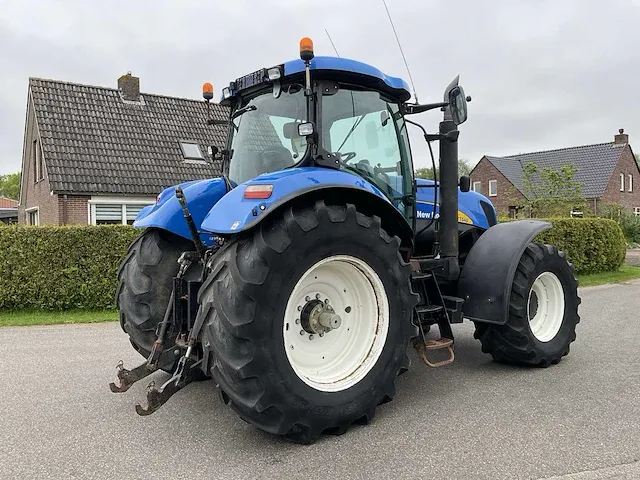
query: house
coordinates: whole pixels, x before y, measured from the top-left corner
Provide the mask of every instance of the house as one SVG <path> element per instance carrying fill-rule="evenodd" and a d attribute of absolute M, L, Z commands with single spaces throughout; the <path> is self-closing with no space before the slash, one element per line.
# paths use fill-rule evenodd
<path fill-rule="evenodd" d="M 128 73 L 118 78 L 117 89 L 36 78 L 29 79 L 24 137 L 19 205 L 19 223 L 43 225 L 90 224 L 131 224 L 141 208 L 154 202 L 156 197 L 164 188 L 180 182 L 217 176 L 221 166 L 208 152 L 208 146 L 224 147 L 227 132 L 224 127 L 207 125 L 207 109 L 204 101 L 158 95 L 140 92 L 140 79 Z M 228 115 L 228 108 L 212 102 L 210 116 L 221 119 Z"/>
<path fill-rule="evenodd" d="M 11 224 L 18 223 L 18 201 L 2 196 L 0 196 L 0 222 L 6 224 Z"/>
<path fill-rule="evenodd" d="M 526 201 L 523 183 L 524 167 L 529 163 L 534 163 L 541 169 L 547 167 L 559 170 L 566 165 L 574 165 L 577 170 L 574 180 L 580 183 L 582 194 L 595 214 L 602 203 L 618 203 L 634 211 L 640 217 L 640 172 L 627 136 L 621 128 L 612 142 L 579 146 L 501 157 L 483 156 L 470 174 L 472 189 L 488 196 L 498 211 L 514 216 L 519 206 Z"/>

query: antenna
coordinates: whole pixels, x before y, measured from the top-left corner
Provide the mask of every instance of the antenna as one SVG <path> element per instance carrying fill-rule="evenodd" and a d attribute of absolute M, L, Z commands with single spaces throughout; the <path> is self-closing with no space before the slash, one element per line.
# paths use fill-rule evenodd
<path fill-rule="evenodd" d="M 395 28 L 388 9 L 385 0 L 382 1 L 385 7 L 386 12 L 390 22 L 396 39 L 408 73 L 411 84 L 413 89 L 413 93 L 417 104 L 418 102 L 418 98 L 413 80 L 401 45 Z"/>
<path fill-rule="evenodd" d="M 335 45 L 330 36 L 329 33 L 325 27 L 325 31 L 332 45 L 337 56 L 340 57 L 340 56 L 335 46 Z"/>

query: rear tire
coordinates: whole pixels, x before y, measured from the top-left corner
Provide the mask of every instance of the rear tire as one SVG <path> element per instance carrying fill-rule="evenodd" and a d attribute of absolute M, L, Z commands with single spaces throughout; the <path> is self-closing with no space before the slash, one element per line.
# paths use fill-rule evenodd
<path fill-rule="evenodd" d="M 577 291 L 578 282 L 574 274 L 573 265 L 566 260 L 566 255 L 554 246 L 531 242 L 520 259 L 511 288 L 509 308 L 509 317 L 505 325 L 497 325 L 477 323 L 474 337 L 480 340 L 483 353 L 490 353 L 495 361 L 517 365 L 545 367 L 557 363 L 570 352 L 570 345 L 576 338 L 576 326 L 580 320 L 578 308 L 581 301 Z"/>
<path fill-rule="evenodd" d="M 118 271 L 119 288 L 116 301 L 120 314 L 121 327 L 129 335 L 131 344 L 143 357 L 147 358 L 157 337 L 155 332 L 158 324 L 162 321 L 170 298 L 173 286 L 173 277 L 178 274 L 179 267 L 177 260 L 184 251 L 193 250 L 193 243 L 181 237 L 166 231 L 157 229 L 147 229 L 130 245 L 129 250 Z M 172 371 L 172 365 L 165 368 L 166 371 Z"/>
<path fill-rule="evenodd" d="M 205 353 L 209 350 L 208 367 L 223 399 L 242 419 L 264 431 L 283 436 L 296 443 L 312 443 L 324 433 L 343 434 L 353 422 L 368 423 L 373 419 L 376 407 L 394 398 L 396 377 L 410 366 L 405 350 L 417 330 L 412 323 L 412 310 L 418 299 L 410 285 L 410 267 L 399 255 L 400 240 L 383 231 L 379 217 L 368 217 L 358 212 L 353 205 L 329 206 L 320 201 L 313 206 L 288 207 L 282 212 L 274 213 L 255 229 L 225 245 L 212 260 L 211 273 L 200 291 L 200 304 L 206 316 L 203 338 Z M 342 318 L 340 325 L 333 330 L 310 339 L 307 304 L 323 309 L 325 296 Z M 364 360 L 350 362 L 343 357 L 356 359 L 360 354 Z"/>

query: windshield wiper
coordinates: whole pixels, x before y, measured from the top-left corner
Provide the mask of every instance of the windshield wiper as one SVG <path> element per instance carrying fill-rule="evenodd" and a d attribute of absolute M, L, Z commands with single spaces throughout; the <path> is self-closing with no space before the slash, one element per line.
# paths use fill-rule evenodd
<path fill-rule="evenodd" d="M 350 130 L 337 150 L 339 152 L 355 129 L 361 122 L 364 118 L 365 114 L 362 114 L 354 123 L 354 124 Z"/>
<path fill-rule="evenodd" d="M 249 111 L 252 111 L 257 109 L 258 108 L 254 105 L 248 105 L 244 107 L 239 109 L 231 116 L 231 120 L 233 120 L 238 117 Z"/>

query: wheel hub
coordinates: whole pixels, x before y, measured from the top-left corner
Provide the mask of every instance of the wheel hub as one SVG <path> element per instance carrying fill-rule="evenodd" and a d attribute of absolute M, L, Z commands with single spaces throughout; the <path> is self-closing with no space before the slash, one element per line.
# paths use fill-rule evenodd
<path fill-rule="evenodd" d="M 300 320 L 303 331 L 312 335 L 317 334 L 321 336 L 335 329 L 339 328 L 342 323 L 342 318 L 338 315 L 330 304 L 328 298 L 324 301 L 317 298 L 310 300 L 302 307 Z"/>

